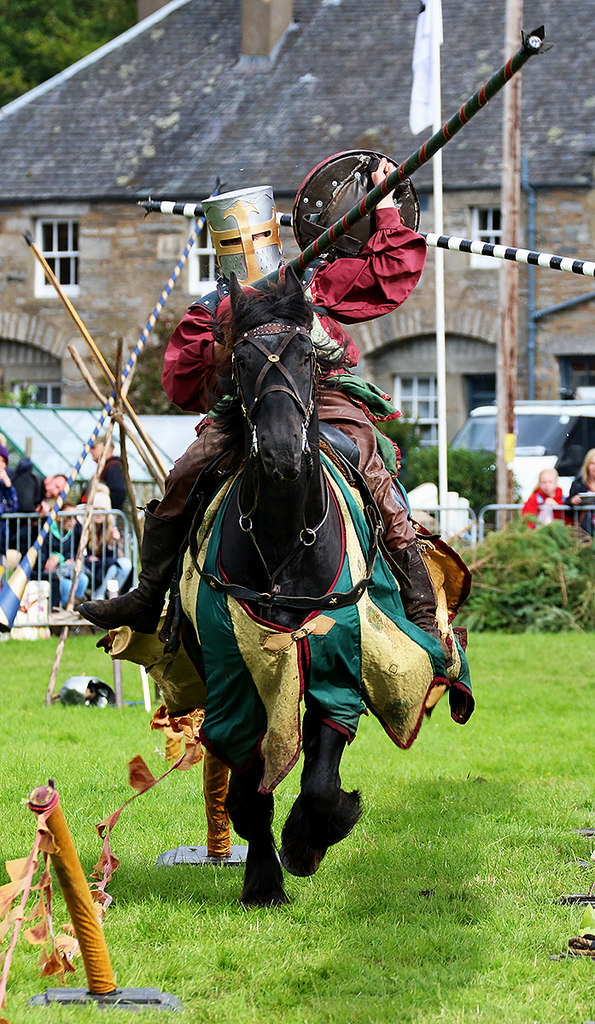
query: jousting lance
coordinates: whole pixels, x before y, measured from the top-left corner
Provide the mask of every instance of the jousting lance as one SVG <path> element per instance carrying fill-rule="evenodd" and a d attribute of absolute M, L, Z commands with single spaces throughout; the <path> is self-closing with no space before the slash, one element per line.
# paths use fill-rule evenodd
<path fill-rule="evenodd" d="M 327 250 L 355 224 L 359 222 L 375 208 L 382 198 L 431 159 L 518 72 L 531 57 L 542 52 L 545 36 L 544 25 L 529 33 L 522 33 L 522 47 L 472 95 L 454 116 L 450 118 L 441 129 L 429 138 L 378 185 L 299 255 L 284 266 L 283 273 L 290 265 L 299 278 L 310 264 Z M 531 258 L 525 260 L 522 256 L 523 250 L 513 250 L 509 247 L 493 246 L 494 251 L 483 251 L 483 255 L 549 266 L 553 269 L 569 270 L 566 259 L 548 254 L 528 254 Z M 194 217 L 202 214 L 202 204 L 193 202 L 161 201 L 149 199 L 138 202 L 146 211 Z M 253 283 L 251 287 L 266 286 L 278 279 L 279 269 Z M 444 244 L 439 236 L 425 235 L 428 244 L 451 249 L 456 246 Z M 475 247 L 468 250 L 464 246 L 489 245 L 460 238 L 460 250 L 476 252 Z M 280 225 L 291 225 L 292 219 L 290 214 L 276 214 Z M 575 269 L 570 272 L 587 274 L 591 271 Z M 574 260 L 573 263 L 589 266 L 588 262 Z M 552 262 L 545 263 L 535 257 L 545 257 Z M 558 259 L 565 265 L 556 266 Z M 510 255 L 514 251 L 518 253 L 517 257 Z M 506 256 L 499 251 L 506 250 Z"/>
<path fill-rule="evenodd" d="M 354 225 L 372 211 L 384 196 L 391 192 L 402 182 L 425 164 L 458 133 L 465 124 L 500 91 L 503 86 L 519 71 L 530 58 L 542 52 L 545 35 L 545 27 L 541 26 L 528 34 L 522 33 L 522 44 L 519 50 L 472 95 L 454 116 L 450 118 L 442 128 L 427 140 L 357 204 L 310 245 L 297 257 L 286 264 L 285 269 L 290 266 L 299 278 L 306 268 Z M 253 283 L 252 287 L 265 286 L 278 279 L 279 269 Z"/>
<path fill-rule="evenodd" d="M 595 261 L 559 255 L 543 251 L 534 251 L 502 244 L 485 242 L 481 240 L 419 232 L 429 247 L 438 248 L 499 259 L 566 272 L 581 276 L 595 277 Z M 189 217 L 195 217 L 202 213 L 202 204 L 191 202 L 160 201 L 149 199 L 137 203 L 149 212 L 158 212 Z M 292 213 L 277 213 L 277 221 L 282 226 L 292 227 L 293 222 Z"/>
<path fill-rule="evenodd" d="M 20 564 L 10 577 L 5 586 L 0 589 L 0 632 L 7 632 L 12 628 L 27 584 L 31 577 L 36 561 L 51 527 L 63 506 L 67 495 L 75 481 L 85 460 L 115 404 L 116 393 L 114 388 L 95 425 L 93 432 L 84 446 L 76 463 L 73 467 L 63 489 L 58 497 L 34 543 L 23 557 Z M 197 224 L 195 229 L 191 232 L 186 246 L 156 304 L 127 363 L 122 372 L 120 386 L 125 388 L 137 360 L 178 278 L 201 228 L 202 224 Z"/>

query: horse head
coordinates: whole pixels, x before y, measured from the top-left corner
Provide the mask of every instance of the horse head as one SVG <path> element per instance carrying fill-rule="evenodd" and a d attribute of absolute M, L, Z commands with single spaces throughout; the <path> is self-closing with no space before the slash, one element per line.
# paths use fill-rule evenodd
<path fill-rule="evenodd" d="M 264 294 L 243 288 L 232 273 L 230 285 L 231 312 L 229 334 L 232 351 L 232 373 L 241 403 L 253 459 L 259 459 L 265 474 L 275 482 L 294 481 L 299 477 L 310 454 L 307 432 L 313 416 L 316 373 L 316 359 L 310 335 L 313 316 L 311 305 L 304 296 L 299 281 L 289 268 L 283 281 Z"/>

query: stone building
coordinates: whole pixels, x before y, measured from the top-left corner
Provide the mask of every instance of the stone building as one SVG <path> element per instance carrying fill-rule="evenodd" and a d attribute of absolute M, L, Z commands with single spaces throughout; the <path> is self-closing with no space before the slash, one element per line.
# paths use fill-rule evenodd
<path fill-rule="evenodd" d="M 148 197 L 200 201 L 220 179 L 228 189 L 270 181 L 281 209 L 289 212 L 297 188 L 310 169 L 332 152 L 359 147 L 384 152 L 401 161 L 415 151 L 431 131 L 412 137 L 408 124 L 412 54 L 418 4 L 412 0 L 378 0 L 368 8 L 355 0 L 146 0 L 139 0 L 139 21 L 131 30 L 0 110 L 0 371 L 5 388 L 36 384 L 40 402 L 77 406 L 94 402 L 67 352 L 72 343 L 85 355 L 85 347 L 22 237 L 30 231 L 51 263 L 88 330 L 110 362 L 119 336 L 132 348 L 182 251 L 191 225 L 182 218 L 145 214 L 137 202 Z M 592 118 L 595 107 L 593 0 L 572 7 L 550 0 L 525 0 L 523 23 L 528 31 L 544 23 L 551 50 L 529 61 L 522 72 L 522 147 L 524 166 L 521 237 L 505 243 L 591 259 L 595 209 Z M 518 397 L 555 398 L 562 389 L 595 383 L 594 280 L 544 269 L 520 267 Z M 445 255 L 448 428 L 451 437 L 473 406 L 494 399 L 500 262 L 449 252 Z M 421 421 L 427 441 L 437 438 L 433 254 L 431 250 L 421 283 L 398 312 L 352 329 L 364 355 L 359 370 L 394 395 L 396 404 Z M 499 241 L 502 96 L 491 101 L 443 150 L 444 233 Z M 444 121 L 503 63 L 505 3 L 443 0 L 442 107 Z M 211 289 L 215 265 L 205 236 L 183 271 L 166 308 L 174 320 L 198 294 Z M 431 169 L 425 166 L 413 178 L 421 199 L 421 230 L 433 231 Z M 291 229 L 284 229 L 288 253 L 294 251 Z"/>

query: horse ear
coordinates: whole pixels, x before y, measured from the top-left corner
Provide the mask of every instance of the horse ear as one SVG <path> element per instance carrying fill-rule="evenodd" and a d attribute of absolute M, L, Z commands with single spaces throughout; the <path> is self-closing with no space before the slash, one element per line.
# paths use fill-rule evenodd
<path fill-rule="evenodd" d="M 285 293 L 287 296 L 299 293 L 302 293 L 302 287 L 300 281 L 290 263 L 288 264 L 285 271 Z"/>
<path fill-rule="evenodd" d="M 236 311 L 235 310 L 239 301 L 243 295 L 243 290 L 234 271 L 231 271 L 229 281 L 230 279 L 230 300 L 232 311 Z"/>

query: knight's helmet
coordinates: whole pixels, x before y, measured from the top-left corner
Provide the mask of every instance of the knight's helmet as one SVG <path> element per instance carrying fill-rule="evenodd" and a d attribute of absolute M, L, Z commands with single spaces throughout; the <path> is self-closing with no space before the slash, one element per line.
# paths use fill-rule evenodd
<path fill-rule="evenodd" d="M 264 185 L 237 190 L 210 197 L 202 201 L 203 210 L 222 273 L 228 280 L 233 270 L 241 284 L 249 284 L 277 269 L 281 262 L 282 249 L 278 227 L 272 186 Z"/>
<path fill-rule="evenodd" d="M 350 150 L 335 154 L 317 165 L 308 175 L 298 190 L 293 207 L 293 225 L 295 237 L 302 251 L 364 198 L 374 187 L 371 176 L 384 154 L 366 150 Z M 376 218 L 373 212 L 350 228 L 348 233 L 340 238 L 333 246 L 331 251 L 353 256 L 358 254 L 376 229 Z M 402 222 L 413 230 L 417 230 L 419 223 L 419 200 L 409 178 L 394 190 L 394 203 L 400 213 Z M 397 162 L 389 157 L 384 157 L 397 166 Z"/>

